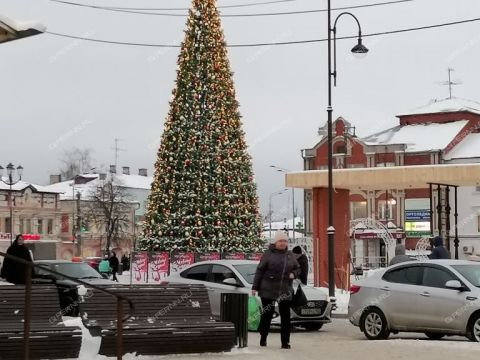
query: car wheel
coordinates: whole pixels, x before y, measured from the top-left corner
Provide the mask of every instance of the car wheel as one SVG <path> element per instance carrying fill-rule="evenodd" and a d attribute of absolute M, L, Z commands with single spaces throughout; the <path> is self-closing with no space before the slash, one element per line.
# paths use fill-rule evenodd
<path fill-rule="evenodd" d="M 317 331 L 321 329 L 323 325 L 323 323 L 314 323 L 310 324 L 306 324 L 302 325 L 306 331 L 313 332 L 313 331 Z"/>
<path fill-rule="evenodd" d="M 385 316 L 379 309 L 374 308 L 372 309 L 367 309 L 364 313 L 362 317 L 362 328 L 365 335 L 369 340 L 380 340 L 387 339 L 390 333 Z"/>
<path fill-rule="evenodd" d="M 472 341 L 475 342 L 480 342 L 480 313 L 477 313 L 469 322 L 467 330 L 467 338 Z"/>
<path fill-rule="evenodd" d="M 439 340 L 445 336 L 445 334 L 439 333 L 426 332 L 425 334 L 429 339 L 434 340 Z"/>

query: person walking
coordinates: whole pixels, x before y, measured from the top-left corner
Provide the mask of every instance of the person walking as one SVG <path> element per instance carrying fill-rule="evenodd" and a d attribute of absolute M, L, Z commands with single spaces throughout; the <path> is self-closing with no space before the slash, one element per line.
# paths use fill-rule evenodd
<path fill-rule="evenodd" d="M 435 236 L 432 241 L 433 245 L 433 248 L 430 255 L 429 254 L 429 259 L 451 259 L 451 256 L 449 252 L 445 247 L 443 244 L 443 238 L 439 236 Z"/>
<path fill-rule="evenodd" d="M 299 275 L 300 267 L 294 254 L 288 250 L 288 238 L 285 232 L 278 230 L 268 249 L 263 255 L 257 268 L 252 287 L 252 295 L 256 296 L 257 292 L 261 299 L 262 305 L 262 310 L 259 328 L 260 336 L 261 334 L 260 346 L 266 346 L 269 332 L 275 308 L 275 302 L 278 302 L 279 309 L 281 320 L 281 345 L 282 349 L 290 349 L 290 330 L 291 325 L 290 318 L 290 310 L 293 293 L 292 281 Z"/>
<path fill-rule="evenodd" d="M 6 279 L 8 283 L 9 282 L 17 285 L 21 284 L 25 284 L 26 281 L 27 271 L 29 271 L 29 266 L 23 263 L 21 263 L 9 258 L 5 258 L 3 264 L 1 272 L 1 277 Z M 24 241 L 22 235 L 17 235 L 16 238 L 12 244 L 7 250 L 7 254 L 17 257 L 29 262 L 32 262 L 32 258 L 29 249 L 25 246 Z M 33 266 L 30 270 L 33 271 Z"/>
<path fill-rule="evenodd" d="M 112 280 L 118 282 L 117 275 L 119 268 L 119 261 L 117 257 L 116 258 L 116 253 L 112 251 L 112 255 L 109 260 L 110 267 L 113 275 Z"/>
<path fill-rule="evenodd" d="M 105 278 L 108 279 L 111 271 L 110 266 L 109 258 L 107 254 L 105 254 L 103 260 L 99 263 L 98 270 L 101 275 Z"/>
<path fill-rule="evenodd" d="M 309 269 L 309 266 L 308 259 L 301 246 L 296 246 L 292 249 L 292 253 L 294 253 L 297 261 L 299 263 L 300 269 L 300 274 L 298 275 L 298 279 L 300 280 L 303 285 L 307 285 Z"/>
<path fill-rule="evenodd" d="M 414 259 L 413 259 L 407 255 L 406 254 L 406 250 L 405 245 L 401 244 L 397 244 L 395 248 L 395 257 L 392 258 L 389 264 L 389 266 L 408 261 L 416 260 Z"/>

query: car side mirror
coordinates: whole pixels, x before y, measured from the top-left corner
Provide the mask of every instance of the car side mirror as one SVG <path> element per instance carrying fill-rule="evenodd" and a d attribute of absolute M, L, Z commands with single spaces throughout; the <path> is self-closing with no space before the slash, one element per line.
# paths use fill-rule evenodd
<path fill-rule="evenodd" d="M 223 284 L 228 285 L 240 287 L 241 286 L 237 281 L 235 278 L 228 278 L 223 280 Z"/>
<path fill-rule="evenodd" d="M 445 287 L 448 289 L 456 290 L 460 291 L 464 291 L 465 289 L 465 287 L 459 282 L 461 281 L 455 280 L 451 280 L 446 282 Z"/>

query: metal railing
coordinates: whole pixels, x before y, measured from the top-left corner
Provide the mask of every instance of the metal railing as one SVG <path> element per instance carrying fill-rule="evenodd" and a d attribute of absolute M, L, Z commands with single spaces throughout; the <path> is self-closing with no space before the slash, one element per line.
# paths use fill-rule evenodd
<path fill-rule="evenodd" d="M 40 268 L 44 271 L 57 275 L 81 285 L 89 287 L 110 295 L 116 298 L 117 302 L 117 347 L 116 351 L 118 360 L 121 360 L 123 355 L 123 322 L 127 320 L 131 317 L 134 310 L 134 305 L 132 301 L 126 297 L 117 294 L 111 291 L 83 281 L 34 263 L 6 253 L 0 252 L 0 256 L 22 264 L 26 265 L 25 292 L 24 319 L 23 355 L 25 360 L 30 360 L 30 333 L 31 311 L 31 298 L 32 270 L 35 268 Z M 124 318 L 123 301 L 128 302 L 130 311 L 129 315 Z"/>

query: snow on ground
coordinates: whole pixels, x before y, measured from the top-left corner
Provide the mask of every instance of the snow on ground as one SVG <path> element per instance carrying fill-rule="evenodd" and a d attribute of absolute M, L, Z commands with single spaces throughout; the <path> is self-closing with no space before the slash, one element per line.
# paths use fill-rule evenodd
<path fill-rule="evenodd" d="M 446 349 L 450 350 L 455 349 L 459 350 L 476 351 L 480 352 L 480 347 L 478 343 L 471 342 L 466 339 L 464 341 L 460 341 L 456 339 L 448 340 L 450 338 L 446 337 L 445 340 L 436 341 L 432 340 L 425 341 L 425 339 L 393 339 L 382 341 L 371 341 L 370 343 L 375 345 L 382 344 L 400 345 L 405 348 L 418 347 L 424 348 L 429 347 L 435 348 L 436 351 L 441 351 L 441 349 Z"/>
<path fill-rule="evenodd" d="M 332 312 L 333 314 L 344 315 L 348 313 L 348 306 L 350 295 L 349 291 L 348 291 L 341 289 L 335 289 L 335 296 L 337 309 Z M 316 289 L 319 289 L 325 293 L 328 297 L 329 291 L 329 289 L 325 287 L 319 287 Z"/>

